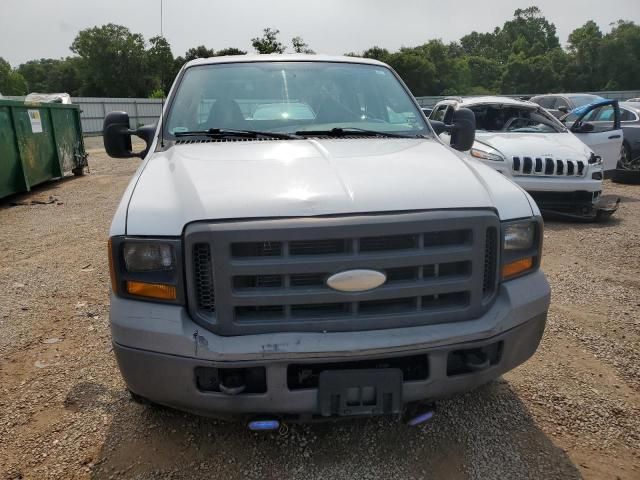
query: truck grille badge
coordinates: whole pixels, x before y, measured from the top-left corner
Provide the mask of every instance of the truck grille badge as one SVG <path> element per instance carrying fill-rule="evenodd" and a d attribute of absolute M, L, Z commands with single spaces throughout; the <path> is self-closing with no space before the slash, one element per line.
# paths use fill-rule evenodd
<path fill-rule="evenodd" d="M 386 274 L 375 270 L 359 269 L 353 269 L 335 274 L 329 277 L 326 282 L 329 287 L 335 290 L 346 292 L 358 292 L 370 290 L 380 286 L 386 282 Z"/>

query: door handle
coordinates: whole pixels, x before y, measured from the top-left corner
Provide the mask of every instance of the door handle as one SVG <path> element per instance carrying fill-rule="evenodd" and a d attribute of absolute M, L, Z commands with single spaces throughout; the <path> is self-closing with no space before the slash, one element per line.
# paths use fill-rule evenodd
<path fill-rule="evenodd" d="M 619 138 L 622 136 L 618 134 L 616 135 L 612 135 L 607 138 L 609 139 L 614 139 Z"/>

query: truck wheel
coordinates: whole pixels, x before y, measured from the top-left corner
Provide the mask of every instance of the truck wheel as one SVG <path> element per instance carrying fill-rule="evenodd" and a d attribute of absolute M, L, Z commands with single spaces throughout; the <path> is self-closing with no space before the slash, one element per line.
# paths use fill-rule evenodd
<path fill-rule="evenodd" d="M 640 184 L 640 157 L 632 159 L 630 146 L 625 142 L 622 146 L 620 160 L 612 175 L 612 181 L 617 183 L 628 184 Z"/>

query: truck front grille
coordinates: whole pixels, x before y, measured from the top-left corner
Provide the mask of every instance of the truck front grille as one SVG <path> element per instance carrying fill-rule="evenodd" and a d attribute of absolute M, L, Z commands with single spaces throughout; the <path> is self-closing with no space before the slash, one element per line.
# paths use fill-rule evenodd
<path fill-rule="evenodd" d="M 581 160 L 559 159 L 549 158 L 533 157 L 523 156 L 525 157 L 515 156 L 512 159 L 512 170 L 514 175 L 547 176 L 569 176 L 582 177 L 586 172 L 585 170 L 586 162 Z"/>
<path fill-rule="evenodd" d="M 466 320 L 479 316 L 486 308 L 496 289 L 498 253 L 497 233 L 499 226 L 497 218 L 493 213 L 452 211 L 328 218 L 293 219 L 190 225 L 186 232 L 187 251 L 193 254 L 187 259 L 188 293 L 191 316 L 222 336 L 285 331 L 336 331 L 390 328 Z M 337 272 L 365 268 L 386 273 L 387 281 L 375 290 L 354 293 L 337 291 L 327 286 L 327 279 Z"/>

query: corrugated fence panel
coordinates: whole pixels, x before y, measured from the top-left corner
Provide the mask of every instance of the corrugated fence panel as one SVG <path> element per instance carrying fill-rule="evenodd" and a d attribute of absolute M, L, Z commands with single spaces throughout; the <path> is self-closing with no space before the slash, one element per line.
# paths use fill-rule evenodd
<path fill-rule="evenodd" d="M 140 125 L 148 124 L 156 122 L 161 115 L 162 99 L 130 98 L 72 97 L 72 103 L 79 105 L 81 110 L 81 121 L 84 134 L 101 134 L 104 118 L 107 113 L 114 111 L 124 111 L 129 114 L 131 127 L 135 128 Z M 25 97 L 5 97 L 14 100 L 23 100 Z"/>

